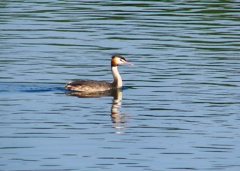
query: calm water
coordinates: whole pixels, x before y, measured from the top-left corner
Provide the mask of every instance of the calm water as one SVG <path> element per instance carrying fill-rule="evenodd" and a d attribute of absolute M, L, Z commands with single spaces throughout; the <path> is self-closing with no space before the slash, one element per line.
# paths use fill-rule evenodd
<path fill-rule="evenodd" d="M 117 171 L 128 170 L 164 171 L 169 170 L 218 170 L 235 171 L 240 169 L 240 57 L 240 3 L 236 1 L 178 1 L 174 2 L 142 1 L 31 1 L 0 1 L 0 121 L 0 170 L 82 170 L 86 171 L 113 170 Z M 111 55 L 118 52 L 135 66 L 123 66 L 119 68 L 124 81 L 123 91 L 118 91 L 111 94 L 102 94 L 96 97 L 78 97 L 80 94 L 70 94 L 62 89 L 65 83 L 74 79 L 83 79 L 112 80 L 109 64 Z"/>

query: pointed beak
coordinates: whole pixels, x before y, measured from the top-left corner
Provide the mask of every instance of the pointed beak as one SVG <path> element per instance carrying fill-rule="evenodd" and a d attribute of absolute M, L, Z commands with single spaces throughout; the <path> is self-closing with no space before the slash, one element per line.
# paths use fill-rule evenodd
<path fill-rule="evenodd" d="M 133 65 L 135 65 L 131 63 L 126 61 L 122 61 L 125 63 L 123 64 Z"/>

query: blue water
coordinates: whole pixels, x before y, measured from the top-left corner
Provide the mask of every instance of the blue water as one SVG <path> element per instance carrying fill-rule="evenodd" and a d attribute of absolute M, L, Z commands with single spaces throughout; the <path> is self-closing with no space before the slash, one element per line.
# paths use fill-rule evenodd
<path fill-rule="evenodd" d="M 147 170 L 151 171 L 170 170 L 216 170 L 237 171 L 240 167 L 240 135 L 239 120 L 240 89 L 239 76 L 240 72 L 239 53 L 239 3 L 235 1 L 214 1 L 210 2 L 184 1 L 169 2 L 149 1 L 50 1 L 33 1 L 20 2 L 14 1 L 0 2 L 0 129 L 0 170 L 82 170 L 86 171 L 101 170 Z M 124 88 L 113 92 L 93 94 L 72 93 L 63 89 L 66 82 L 77 79 L 90 79 L 112 81 L 110 66 L 111 56 L 116 53 L 120 54 L 135 66 L 118 66 L 123 80 Z"/>

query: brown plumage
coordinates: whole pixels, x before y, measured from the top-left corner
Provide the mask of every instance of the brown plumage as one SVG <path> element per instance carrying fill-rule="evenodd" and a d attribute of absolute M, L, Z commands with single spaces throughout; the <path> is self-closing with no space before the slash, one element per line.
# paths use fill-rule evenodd
<path fill-rule="evenodd" d="M 81 80 L 72 82 L 68 82 L 65 87 L 65 89 L 69 90 L 78 91 L 86 91 L 91 92 L 102 91 L 106 91 L 114 88 L 118 88 L 122 87 L 122 80 L 120 75 L 117 69 L 117 66 L 120 64 L 127 64 L 134 65 L 129 62 L 126 61 L 126 59 L 119 55 L 113 55 L 111 61 L 111 69 L 114 80 L 112 83 L 109 83 L 105 81 L 89 80 Z"/>
<path fill-rule="evenodd" d="M 65 89 L 69 90 L 80 91 L 103 91 L 112 89 L 112 87 L 111 83 L 109 83 L 105 81 L 86 80 L 78 80 L 80 81 L 69 82 L 66 84 Z"/>

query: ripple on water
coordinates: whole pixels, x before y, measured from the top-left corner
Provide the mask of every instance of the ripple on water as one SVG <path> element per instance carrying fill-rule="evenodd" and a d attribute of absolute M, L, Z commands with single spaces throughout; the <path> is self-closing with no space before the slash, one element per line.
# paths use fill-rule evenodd
<path fill-rule="evenodd" d="M 238 161 L 239 157 L 239 105 L 240 101 L 239 90 L 239 3 L 223 1 L 209 2 L 192 2 L 126 1 L 110 1 L 106 2 L 84 1 L 80 3 L 76 1 L 53 1 L 9 2 L 0 2 L 1 10 L 0 28 L 1 32 L 0 41 L 0 76 L 1 80 L 0 87 L 0 99 L 1 155 L 0 170 L 65 170 L 121 170 L 125 169 L 146 170 L 188 170 L 210 170 L 214 169 L 235 170 L 239 167 Z M 121 93 L 104 95 L 99 98 L 86 98 L 70 95 L 62 89 L 66 82 L 76 79 L 83 79 L 112 80 L 109 64 L 111 56 L 116 53 L 120 53 L 135 65 L 131 67 L 124 66 L 118 67 L 123 78 L 125 87 Z"/>

